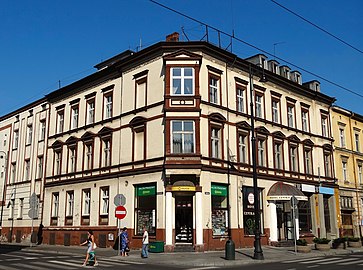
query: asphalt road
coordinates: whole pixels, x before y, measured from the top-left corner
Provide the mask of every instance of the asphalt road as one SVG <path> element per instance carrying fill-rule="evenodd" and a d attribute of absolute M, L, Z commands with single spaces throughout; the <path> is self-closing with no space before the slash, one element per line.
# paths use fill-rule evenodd
<path fill-rule="evenodd" d="M 363 253 L 353 253 L 355 254 L 320 257 L 315 257 L 299 258 L 288 260 L 283 261 L 275 263 L 265 263 L 261 264 L 259 263 L 251 265 L 245 265 L 234 267 L 228 268 L 224 268 L 230 270 L 234 269 L 259 270 L 265 269 L 272 270 L 299 270 L 306 269 L 329 270 L 352 270 L 363 269 Z"/>

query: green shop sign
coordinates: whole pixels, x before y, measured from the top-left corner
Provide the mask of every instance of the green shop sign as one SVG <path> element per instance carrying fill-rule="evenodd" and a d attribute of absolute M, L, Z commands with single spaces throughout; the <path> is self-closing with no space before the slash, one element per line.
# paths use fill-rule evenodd
<path fill-rule="evenodd" d="M 151 196 L 156 194 L 156 187 L 154 186 L 141 186 L 143 187 L 138 187 L 137 190 L 137 196 Z"/>
<path fill-rule="evenodd" d="M 218 196 L 227 196 L 227 186 L 221 185 L 212 185 L 211 188 L 211 195 Z"/>

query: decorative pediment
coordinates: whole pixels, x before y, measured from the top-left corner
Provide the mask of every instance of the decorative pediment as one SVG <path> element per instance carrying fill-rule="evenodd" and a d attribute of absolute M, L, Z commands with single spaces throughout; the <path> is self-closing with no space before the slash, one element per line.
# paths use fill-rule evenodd
<path fill-rule="evenodd" d="M 266 134 L 266 135 L 270 134 L 269 130 L 263 126 L 259 126 L 261 127 L 256 127 L 255 129 L 256 133 L 261 134 Z"/>
<path fill-rule="evenodd" d="M 289 141 L 298 142 L 300 142 L 300 139 L 295 135 L 290 135 L 288 138 Z"/>
<path fill-rule="evenodd" d="M 164 56 L 164 61 L 177 60 L 186 60 L 199 61 L 199 63 L 201 62 L 202 58 L 202 56 L 198 54 L 193 53 L 184 49 L 182 49 L 175 52 Z"/>
<path fill-rule="evenodd" d="M 275 131 L 277 132 L 273 132 L 272 135 L 273 137 L 278 138 L 284 139 L 287 137 L 280 131 Z"/>
<path fill-rule="evenodd" d="M 147 119 L 143 117 L 138 116 L 134 118 L 129 122 L 129 125 L 132 127 L 143 125 L 144 125 L 147 120 Z"/>
<path fill-rule="evenodd" d="M 103 127 L 98 133 L 99 136 L 103 136 L 112 134 L 113 130 L 112 128 L 107 127 Z"/>
<path fill-rule="evenodd" d="M 327 151 L 332 151 L 333 149 L 333 147 L 329 144 L 324 144 L 323 147 L 324 150 Z"/>
<path fill-rule="evenodd" d="M 213 113 L 209 115 L 209 119 L 212 121 L 221 122 L 225 122 L 226 120 L 226 118 L 222 115 L 219 113 Z"/>
<path fill-rule="evenodd" d="M 303 142 L 304 145 L 312 146 L 315 144 L 309 139 L 305 139 Z"/>
<path fill-rule="evenodd" d="M 250 130 L 251 128 L 251 126 L 246 121 L 242 121 L 240 122 L 239 122 L 236 124 L 237 128 L 241 129 Z"/>
<path fill-rule="evenodd" d="M 53 148 L 61 148 L 63 146 L 63 142 L 59 140 L 55 141 L 51 146 Z"/>
<path fill-rule="evenodd" d="M 68 138 L 65 143 L 69 145 L 70 144 L 76 144 L 78 140 L 76 137 L 72 136 Z"/>
<path fill-rule="evenodd" d="M 93 139 L 96 135 L 94 133 L 90 132 L 87 132 L 85 133 L 81 136 L 82 141 L 83 140 L 89 140 Z"/>

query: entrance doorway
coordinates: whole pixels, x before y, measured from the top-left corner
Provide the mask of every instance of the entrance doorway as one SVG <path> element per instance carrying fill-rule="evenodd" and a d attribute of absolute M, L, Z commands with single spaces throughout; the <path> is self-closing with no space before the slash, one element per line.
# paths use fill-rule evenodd
<path fill-rule="evenodd" d="M 294 230 L 291 210 L 291 206 L 290 202 L 277 202 L 276 204 L 278 235 L 278 241 L 287 240 L 293 240 L 294 238 Z"/>
<path fill-rule="evenodd" d="M 175 243 L 182 243 L 193 244 L 193 196 L 176 196 L 175 199 Z"/>

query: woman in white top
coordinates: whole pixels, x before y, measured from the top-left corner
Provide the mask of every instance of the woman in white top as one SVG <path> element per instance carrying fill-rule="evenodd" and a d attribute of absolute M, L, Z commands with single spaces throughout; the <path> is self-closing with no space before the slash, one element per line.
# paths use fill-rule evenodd
<path fill-rule="evenodd" d="M 148 233 L 146 227 L 143 228 L 144 233 L 143 231 L 142 246 L 142 252 L 141 257 L 144 258 L 148 258 L 148 246 L 149 242 Z"/>

